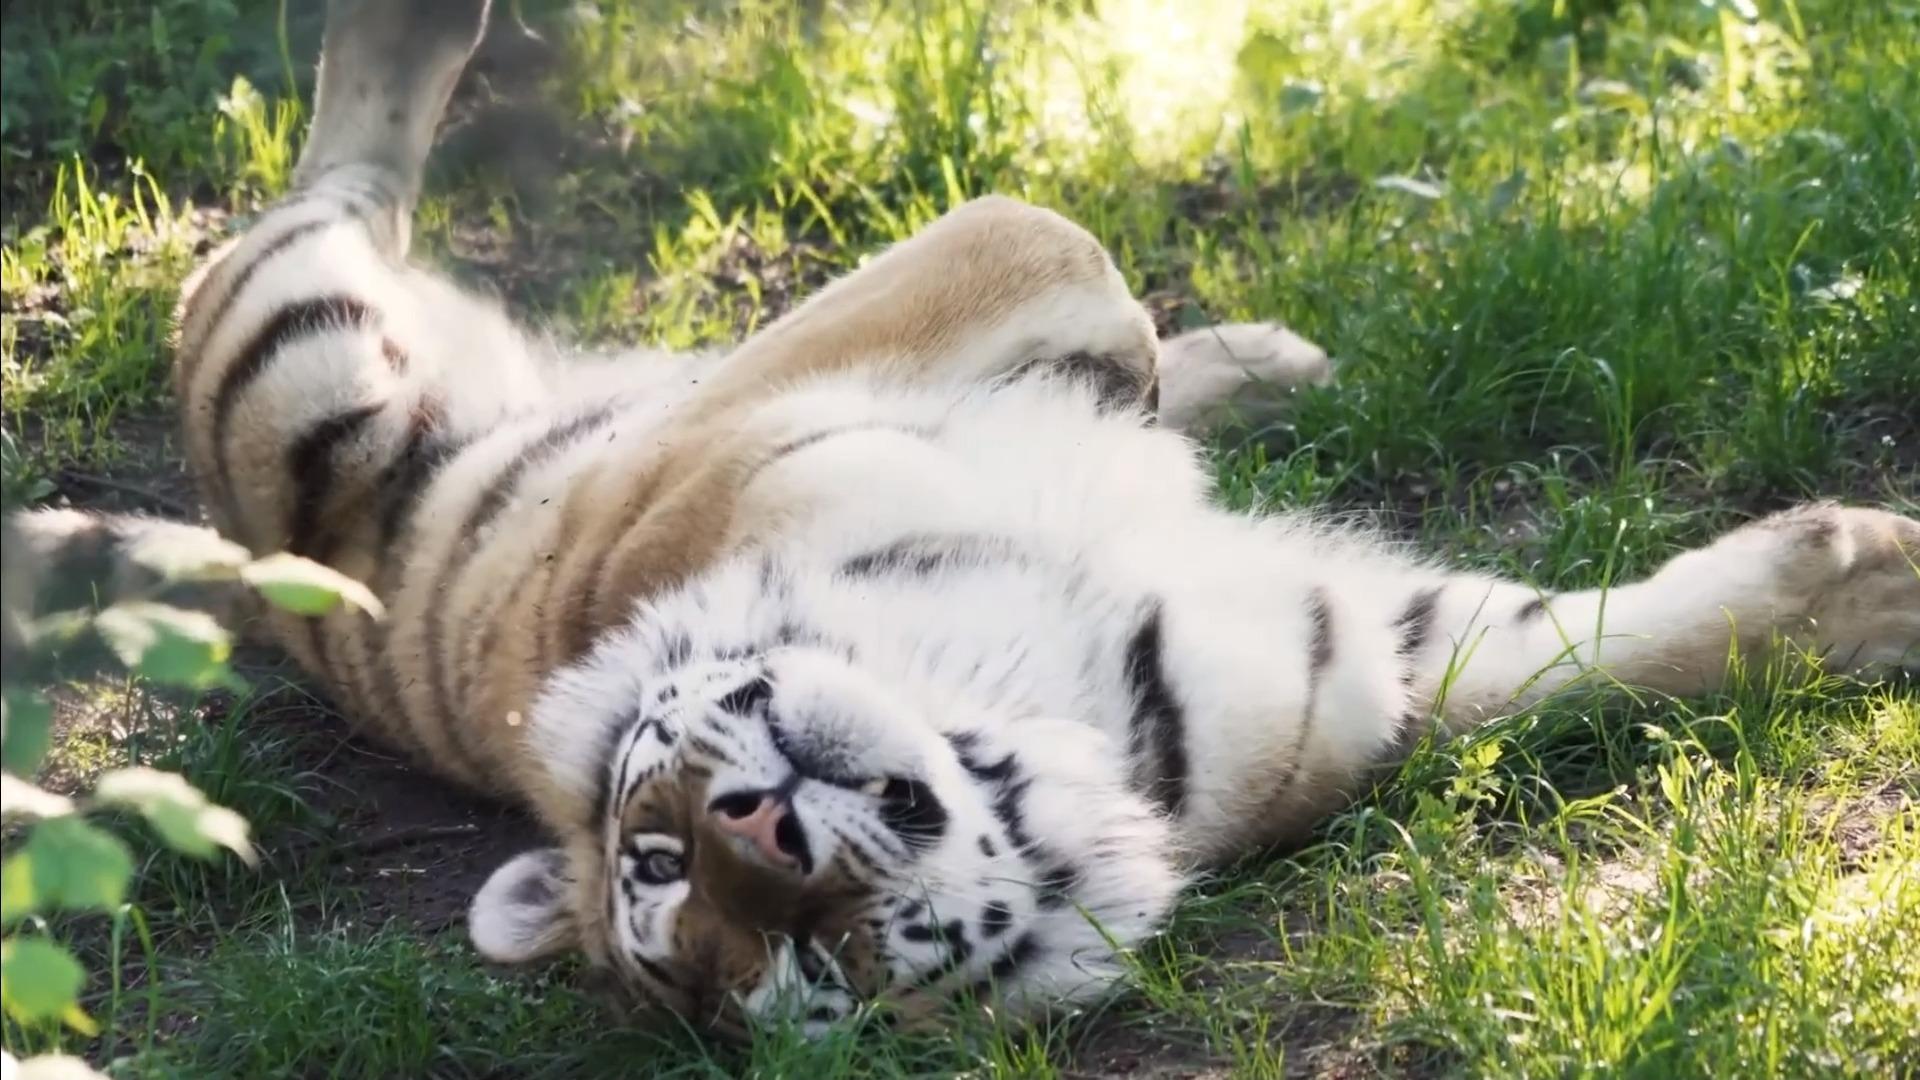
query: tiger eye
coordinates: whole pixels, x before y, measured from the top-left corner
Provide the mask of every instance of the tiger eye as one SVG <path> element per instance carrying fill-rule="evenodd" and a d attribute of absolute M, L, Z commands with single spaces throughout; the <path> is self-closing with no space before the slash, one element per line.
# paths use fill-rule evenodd
<path fill-rule="evenodd" d="M 684 876 L 684 864 L 680 854 L 664 849 L 655 849 L 641 856 L 637 865 L 637 873 L 641 880 L 651 885 L 665 885 L 681 880 Z"/>

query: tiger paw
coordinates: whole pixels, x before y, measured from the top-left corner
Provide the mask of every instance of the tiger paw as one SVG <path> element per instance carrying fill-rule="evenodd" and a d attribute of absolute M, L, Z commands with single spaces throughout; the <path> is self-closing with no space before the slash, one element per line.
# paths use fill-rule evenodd
<path fill-rule="evenodd" d="M 1920 670 L 1920 522 L 1883 510 L 1818 502 L 1777 513 L 1734 532 L 1713 547 L 1730 557 L 1762 559 L 1768 566 L 1776 609 L 1790 616 L 1794 636 L 1804 639 L 1834 670 L 1873 673 L 1893 669 Z"/>
<path fill-rule="evenodd" d="M 1204 328 L 1184 333 L 1161 342 L 1159 365 L 1159 419 L 1168 427 L 1196 434 L 1232 418 L 1259 424 L 1282 414 L 1290 397 L 1304 387 L 1329 385 L 1333 380 L 1333 365 L 1325 350 L 1276 323 L 1240 323 Z"/>
<path fill-rule="evenodd" d="M 410 188 L 416 188 L 435 129 L 463 68 L 485 32 L 491 0 L 329 0 L 313 124 L 292 180 L 296 189 L 307 186 L 329 170 L 342 165 L 373 165 L 392 170 Z"/>

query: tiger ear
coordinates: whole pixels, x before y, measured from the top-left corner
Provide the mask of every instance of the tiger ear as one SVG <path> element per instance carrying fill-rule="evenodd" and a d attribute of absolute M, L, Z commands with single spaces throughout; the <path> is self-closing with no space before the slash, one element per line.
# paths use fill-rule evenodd
<path fill-rule="evenodd" d="M 566 872 L 566 858 L 561 848 L 549 847 L 522 853 L 501 866 L 489 878 L 471 904 L 468 921 L 470 937 L 481 955 L 492 961 L 509 964 L 526 963 L 578 945 L 578 937 L 569 908 L 569 892 L 573 884 Z"/>

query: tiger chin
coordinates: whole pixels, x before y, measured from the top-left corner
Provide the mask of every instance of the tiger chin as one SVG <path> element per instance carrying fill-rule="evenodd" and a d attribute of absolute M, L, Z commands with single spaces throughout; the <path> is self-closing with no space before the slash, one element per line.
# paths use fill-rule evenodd
<path fill-rule="evenodd" d="M 1751 523 L 1629 585 L 1559 593 L 1468 571 L 1300 515 L 1241 515 L 1218 508 L 1192 433 L 1254 381 L 1320 386 L 1332 376 L 1326 353 L 1269 323 L 1159 340 L 1099 241 L 1059 215 L 999 197 L 961 205 L 719 357 L 570 357 L 404 256 L 435 126 L 487 19 L 484 0 L 332 0 L 313 124 L 287 196 L 209 259 L 182 289 L 173 374 L 184 448 L 215 529 L 260 553 L 289 549 L 366 582 L 388 613 L 262 614 L 257 627 L 289 653 L 359 726 L 450 781 L 530 809 L 555 840 L 500 867 L 472 902 L 470 933 L 482 955 L 510 964 L 581 952 L 650 1002 L 725 1033 L 773 1022 L 820 1032 L 856 1012 L 927 1024 L 972 1001 L 1018 1017 L 1106 992 L 1197 870 L 1303 834 L 1426 736 L 1454 734 L 1581 684 L 1622 685 L 1673 695 L 1707 692 L 1786 648 L 1868 675 L 1914 664 L 1920 640 L 1920 523 L 1882 510 L 1814 504 Z M 42 562 L 96 565 L 148 532 L 193 525 L 48 512 L 13 523 Z"/>

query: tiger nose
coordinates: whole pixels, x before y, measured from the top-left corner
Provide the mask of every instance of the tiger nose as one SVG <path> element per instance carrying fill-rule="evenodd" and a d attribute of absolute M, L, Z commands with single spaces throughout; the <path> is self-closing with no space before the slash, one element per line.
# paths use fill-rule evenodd
<path fill-rule="evenodd" d="M 715 824 L 722 832 L 746 841 L 756 853 L 773 866 L 783 869 L 803 869 L 805 849 L 797 821 L 793 818 L 791 805 L 771 793 L 731 795 L 716 799 L 711 807 Z"/>

